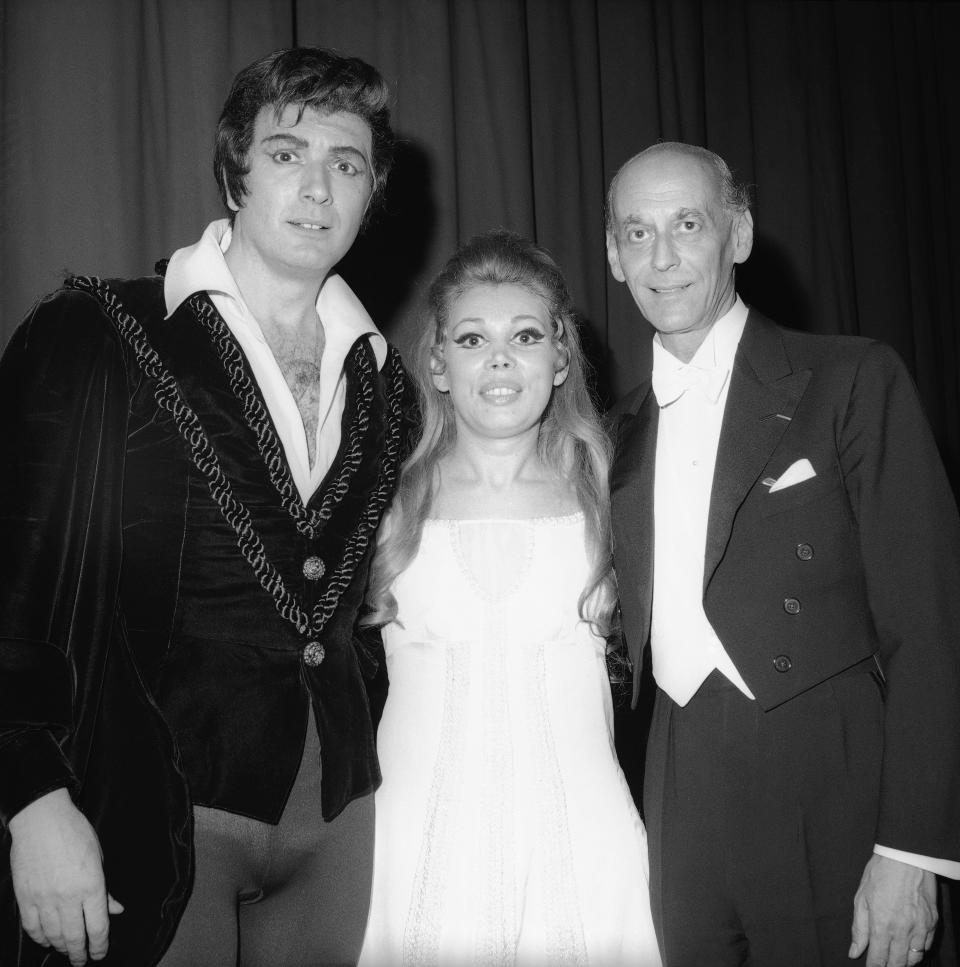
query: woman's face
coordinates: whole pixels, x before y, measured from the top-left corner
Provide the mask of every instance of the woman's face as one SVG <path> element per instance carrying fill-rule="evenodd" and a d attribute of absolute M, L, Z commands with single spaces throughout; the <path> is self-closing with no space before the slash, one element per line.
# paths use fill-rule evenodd
<path fill-rule="evenodd" d="M 517 284 L 480 284 L 469 289 L 450 304 L 442 347 L 442 363 L 435 366 L 433 380 L 438 391 L 449 393 L 456 417 L 458 434 L 487 439 L 507 439 L 537 432 L 554 387 L 560 385 L 568 374 L 565 354 L 556 347 L 553 324 L 541 296 Z"/>

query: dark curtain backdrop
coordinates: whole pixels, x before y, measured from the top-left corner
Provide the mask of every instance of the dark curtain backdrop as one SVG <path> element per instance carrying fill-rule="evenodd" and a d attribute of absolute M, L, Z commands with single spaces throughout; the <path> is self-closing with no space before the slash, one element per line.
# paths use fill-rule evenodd
<path fill-rule="evenodd" d="M 811 331 L 859 333 L 888 340 L 913 370 L 954 481 L 960 479 L 960 338 L 955 327 L 960 290 L 960 239 L 953 225 L 960 202 L 956 174 L 960 169 L 960 5 L 921 2 L 747 2 L 743 0 L 106 0 L 0 0 L 0 343 L 6 339 L 37 296 L 56 286 L 64 271 L 110 275 L 148 274 L 156 259 L 197 238 L 208 220 L 221 214 L 210 167 L 213 128 L 229 82 L 239 68 L 267 50 L 296 43 L 328 45 L 378 65 L 396 91 L 395 126 L 403 140 L 387 209 L 343 267 L 385 331 L 403 347 L 408 344 L 421 289 L 456 244 L 478 231 L 499 225 L 532 235 L 559 258 L 587 322 L 601 392 L 608 400 L 632 386 L 649 352 L 648 329 L 605 267 L 602 223 L 604 187 L 623 160 L 658 138 L 707 144 L 755 187 L 757 243 L 739 285 L 747 300 L 779 320 Z"/>
<path fill-rule="evenodd" d="M 119 276 L 149 274 L 156 259 L 197 238 L 209 220 L 221 215 L 210 163 L 214 126 L 230 80 L 238 69 L 268 50 L 297 43 L 332 46 L 377 64 L 395 90 L 394 121 L 402 142 L 387 211 L 359 243 L 342 269 L 383 328 L 403 348 L 409 344 L 422 288 L 459 241 L 496 225 L 529 234 L 553 251 L 564 268 L 586 322 L 601 393 L 607 400 L 631 388 L 649 357 L 649 329 L 606 269 L 602 220 L 604 188 L 629 156 L 660 138 L 699 142 L 717 151 L 755 188 L 756 245 L 739 281 L 745 299 L 776 319 L 809 331 L 855 333 L 884 339 L 898 349 L 913 372 L 955 484 L 960 481 L 960 335 L 960 234 L 955 226 L 960 205 L 960 5 L 919 2 L 773 2 L 672 0 L 0 0 L 0 346 L 38 295 L 55 287 L 65 271 Z M 627 755 L 624 765 L 635 781 L 639 758 Z M 618 732 L 619 742 L 633 743 L 634 724 Z"/>
<path fill-rule="evenodd" d="M 960 169 L 960 5 L 923 2 L 770 2 L 670 0 L 0 0 L 0 344 L 39 295 L 56 286 L 64 271 L 110 275 L 148 274 L 156 259 L 197 238 L 208 220 L 221 215 L 210 166 L 213 127 L 230 80 L 239 68 L 267 50 L 296 43 L 329 45 L 378 65 L 396 91 L 395 125 L 403 141 L 386 211 L 343 268 L 386 332 L 403 347 L 408 344 L 422 287 L 458 242 L 485 228 L 503 226 L 532 235 L 559 258 L 586 320 L 604 397 L 616 396 L 632 386 L 649 352 L 648 329 L 606 269 L 602 227 L 603 192 L 613 172 L 631 155 L 656 139 L 681 139 L 709 145 L 755 186 L 757 243 L 740 281 L 746 299 L 781 321 L 812 331 L 860 333 L 892 342 L 912 368 L 954 481 L 960 479 L 960 341 L 955 324 L 960 293 L 960 239 L 953 225 L 960 202 L 956 174 Z"/>

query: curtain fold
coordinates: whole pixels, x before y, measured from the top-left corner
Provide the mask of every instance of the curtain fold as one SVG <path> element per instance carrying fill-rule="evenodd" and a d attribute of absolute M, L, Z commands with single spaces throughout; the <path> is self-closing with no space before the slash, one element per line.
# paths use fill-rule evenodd
<path fill-rule="evenodd" d="M 602 222 L 605 187 L 617 167 L 655 139 L 695 140 L 719 152 L 755 189 L 756 246 L 738 281 L 747 300 L 776 319 L 811 331 L 858 333 L 890 341 L 911 367 L 954 479 L 960 479 L 960 338 L 957 334 L 960 258 L 951 216 L 958 203 L 960 72 L 960 6 L 933 2 L 847 2 L 826 0 L 281 0 L 0 0 L 0 247 L 4 284 L 0 301 L 0 341 L 5 342 L 34 299 L 55 286 L 65 270 L 115 276 L 149 273 L 156 259 L 197 238 L 207 221 L 221 214 L 210 163 L 216 117 L 234 72 L 263 52 L 298 42 L 331 46 L 376 63 L 395 91 L 394 121 L 402 140 L 386 209 L 342 268 L 380 323 L 403 348 L 409 344 L 423 287 L 459 241 L 497 225 L 532 235 L 558 257 L 585 319 L 601 392 L 607 400 L 630 389 L 649 358 L 649 329 L 606 269 Z"/>
<path fill-rule="evenodd" d="M 293 20 L 288 2 L 253 0 L 45 0 L 3 0 L 0 10 L 0 249 L 4 285 L 0 305 L 0 339 L 4 343 L 36 297 L 56 287 L 65 272 L 114 276 L 149 275 L 157 258 L 198 237 L 206 221 L 221 214 L 211 161 L 215 123 L 234 71 L 266 50 L 289 44 Z"/>

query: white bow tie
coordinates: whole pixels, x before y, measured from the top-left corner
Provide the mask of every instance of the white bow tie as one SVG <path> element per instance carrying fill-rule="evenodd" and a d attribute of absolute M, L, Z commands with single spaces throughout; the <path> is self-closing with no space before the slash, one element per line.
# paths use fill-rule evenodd
<path fill-rule="evenodd" d="M 729 369 L 720 367 L 703 368 L 687 364 L 680 366 L 655 367 L 652 374 L 652 387 L 658 403 L 661 408 L 673 403 L 691 388 L 697 388 L 708 401 L 715 404 L 718 400 L 729 374 Z"/>

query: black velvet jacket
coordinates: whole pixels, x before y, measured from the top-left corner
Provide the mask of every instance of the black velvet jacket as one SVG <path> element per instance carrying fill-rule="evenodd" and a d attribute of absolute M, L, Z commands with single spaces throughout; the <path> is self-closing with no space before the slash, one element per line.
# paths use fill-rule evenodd
<path fill-rule="evenodd" d="M 361 665 L 368 659 L 353 637 L 377 526 L 393 490 L 400 458 L 405 378 L 395 349 L 380 374 L 368 339 L 357 340 L 345 363 L 348 387 L 339 454 L 308 505 L 299 498 L 265 405 L 242 353 L 207 296 L 198 293 L 164 321 L 162 279 L 120 281 L 76 279 L 39 303 L 15 335 L 0 365 L 0 412 L 5 423 L 0 499 L 0 816 L 4 821 L 46 791 L 67 785 L 101 837 L 108 888 L 127 908 L 112 924 L 110 964 L 154 964 L 174 931 L 192 876 L 190 804 L 204 804 L 276 823 L 296 775 L 311 701 L 321 741 L 323 816 L 331 820 L 352 799 L 371 791 L 380 781 Z M 0 963 L 42 963 L 44 952 L 27 940 L 22 953 L 5 855 L 0 882 Z"/>

